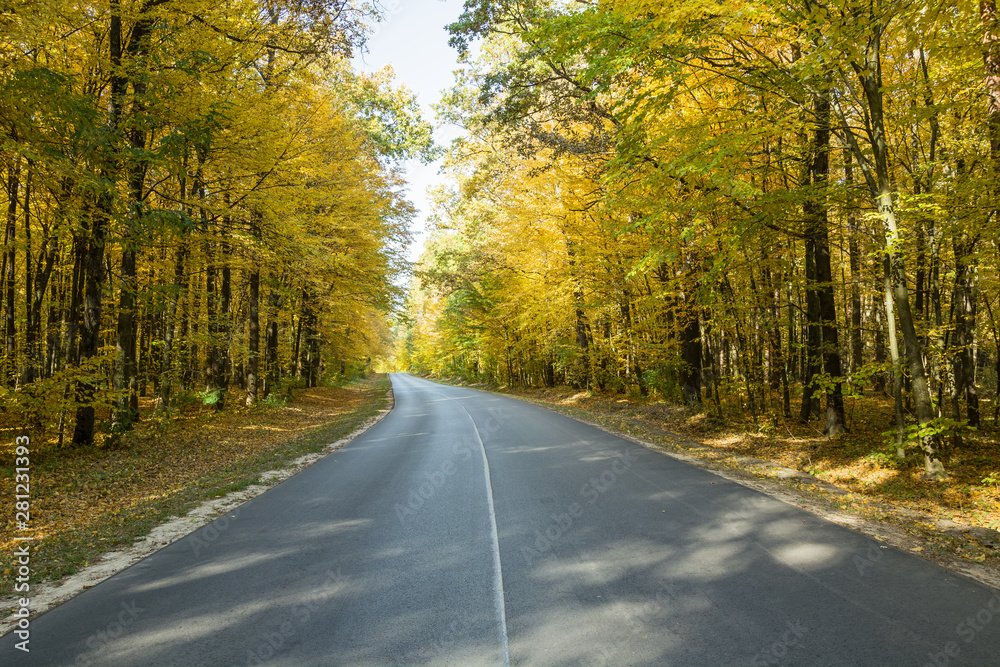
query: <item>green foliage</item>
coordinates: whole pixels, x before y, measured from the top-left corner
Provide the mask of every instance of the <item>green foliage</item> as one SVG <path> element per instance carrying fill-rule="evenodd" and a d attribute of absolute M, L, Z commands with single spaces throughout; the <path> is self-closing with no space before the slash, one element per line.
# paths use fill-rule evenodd
<path fill-rule="evenodd" d="M 969 426 L 967 420 L 957 420 L 947 417 L 937 417 L 923 424 L 909 424 L 904 427 L 902 448 L 921 447 L 922 443 L 929 439 L 943 441 L 955 435 L 960 435 L 964 432 L 977 430 L 973 427 Z M 899 433 L 895 430 L 882 432 L 886 446 L 894 446 Z"/>
<path fill-rule="evenodd" d="M 884 380 L 892 367 L 890 362 L 884 362 L 880 363 L 870 362 L 861 366 L 853 372 L 850 377 L 850 382 L 846 386 L 845 397 L 856 398 L 860 397 L 863 390 L 871 387 L 879 380 Z"/>
<path fill-rule="evenodd" d="M 645 385 L 651 388 L 660 396 L 669 401 L 681 401 L 681 387 L 677 380 L 681 361 L 676 359 L 670 363 L 664 364 L 661 368 L 644 371 L 643 378 Z"/>
<path fill-rule="evenodd" d="M 896 469 L 899 468 L 900 462 L 899 458 L 894 454 L 881 451 L 868 453 L 864 458 L 868 461 L 874 463 L 884 468 Z"/>
<path fill-rule="evenodd" d="M 272 392 L 262 399 L 259 403 L 261 405 L 270 408 L 282 408 L 287 406 L 289 402 L 288 394 L 284 392 Z"/>
<path fill-rule="evenodd" d="M 392 87 L 393 70 L 388 67 L 373 75 L 360 75 L 349 79 L 348 98 L 361 125 L 382 156 L 390 160 L 399 162 L 409 159 L 416 158 L 427 164 L 440 156 L 442 150 L 434 145 L 432 135 L 433 127 L 422 116 L 416 97 L 403 86 Z"/>
<path fill-rule="evenodd" d="M 222 399 L 224 394 L 224 390 L 220 388 L 205 389 L 200 395 L 202 405 L 209 406 L 216 406 Z"/>

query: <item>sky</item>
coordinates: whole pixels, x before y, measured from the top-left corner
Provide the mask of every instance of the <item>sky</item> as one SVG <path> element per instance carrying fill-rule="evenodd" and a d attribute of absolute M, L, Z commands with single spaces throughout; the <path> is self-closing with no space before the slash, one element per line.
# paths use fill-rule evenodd
<path fill-rule="evenodd" d="M 375 72 L 390 63 L 395 71 L 396 83 L 404 85 L 415 93 L 427 120 L 434 122 L 435 118 L 431 105 L 439 100 L 441 92 L 451 87 L 453 70 L 458 69 L 457 52 L 447 45 L 449 36 L 445 27 L 456 20 L 462 12 L 463 0 L 383 0 L 382 5 L 385 9 L 385 20 L 376 27 L 376 33 L 369 39 L 368 52 L 355 58 L 356 70 Z M 412 225 L 414 240 L 408 254 L 410 260 L 415 261 L 422 251 L 430 208 L 426 194 L 427 188 L 438 181 L 439 161 L 425 166 L 417 160 L 406 162 L 406 176 L 409 183 L 409 199 L 419 211 Z M 434 137 L 438 145 L 445 146 L 462 132 L 457 126 L 442 126 L 435 129 Z"/>

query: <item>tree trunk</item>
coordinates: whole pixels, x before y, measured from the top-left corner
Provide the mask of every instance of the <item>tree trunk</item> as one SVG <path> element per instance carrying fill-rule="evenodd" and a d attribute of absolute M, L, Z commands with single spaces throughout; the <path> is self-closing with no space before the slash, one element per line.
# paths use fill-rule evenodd
<path fill-rule="evenodd" d="M 994 370 L 995 376 L 998 380 L 995 384 L 993 401 L 994 407 L 993 417 L 994 427 L 995 428 L 1000 417 L 1000 353 L 994 355 Z M 989 299 L 984 299 L 983 302 L 986 307 L 987 313 L 991 326 L 994 344 L 994 349 L 1000 352 L 1000 326 L 994 313 Z"/>
<path fill-rule="evenodd" d="M 984 29 L 984 65 L 988 100 L 987 111 L 987 132 L 990 144 L 990 153 L 992 173 L 992 182 L 990 207 L 987 217 L 995 217 L 1000 209 L 1000 29 L 995 0 L 980 0 L 980 14 Z M 970 425 L 978 425 L 980 421 L 978 399 L 974 379 L 969 385 L 967 400 Z M 1000 348 L 996 352 L 998 358 L 997 366 L 1000 370 Z M 996 394 L 1000 395 L 1000 377 Z M 973 302 L 972 311 L 974 320 L 975 307 Z"/>
<path fill-rule="evenodd" d="M 575 383 L 580 389 L 589 389 L 591 385 L 591 370 L 589 324 L 583 307 L 584 293 L 577 272 L 577 255 L 580 249 L 576 242 L 567 237 L 566 242 L 570 279 L 573 283 L 574 287 L 573 295 L 575 315 L 575 340 L 580 353 L 580 376 Z"/>
<path fill-rule="evenodd" d="M 154 352 L 152 348 L 152 337 L 162 330 L 162 319 L 165 305 L 161 295 L 157 295 L 156 302 L 141 309 L 142 315 L 138 337 L 137 360 L 137 398 L 145 398 L 148 394 L 148 385 L 152 382 L 154 394 L 158 395 L 160 379 L 158 369 L 160 365 L 159 354 L 162 350 L 158 349 L 156 353 L 156 370 L 154 370 Z M 163 283 L 162 274 L 159 283 Z"/>
<path fill-rule="evenodd" d="M 702 383 L 702 346 L 699 314 L 700 310 L 695 300 L 696 282 L 694 277 L 696 261 L 686 250 L 684 259 L 685 267 L 682 324 L 681 330 L 682 364 L 681 381 L 685 403 L 690 406 L 700 405 L 702 401 L 701 391 Z"/>
<path fill-rule="evenodd" d="M 79 351 L 81 364 L 97 355 L 100 345 L 100 334 L 102 307 L 102 288 L 104 277 L 105 234 L 114 213 L 114 184 L 118 181 L 119 157 L 114 147 L 118 145 L 122 106 L 127 83 L 122 65 L 122 28 L 120 0 L 112 0 L 108 38 L 111 67 L 110 97 L 107 127 L 107 139 L 101 172 L 104 187 L 98 194 L 91 220 L 84 279 L 83 311 Z M 77 385 L 77 400 L 78 404 L 73 441 L 76 445 L 92 444 L 96 420 L 93 400 L 96 387 L 92 378 L 95 371 L 91 369 Z"/>
<path fill-rule="evenodd" d="M 83 284 L 82 315 L 78 351 L 81 364 L 97 355 L 100 344 L 100 332 L 102 308 L 102 295 L 101 290 L 104 278 L 105 227 L 112 205 L 110 192 L 106 191 L 99 195 L 100 203 L 91 220 L 91 225 L 83 269 Z M 95 423 L 95 410 L 93 401 L 96 384 L 92 378 L 97 369 L 85 371 L 84 378 L 77 382 L 76 398 L 78 405 L 72 442 L 76 445 L 87 445 L 93 442 Z"/>
<path fill-rule="evenodd" d="M 319 344 L 317 326 L 317 317 L 312 298 L 304 289 L 300 319 L 301 336 L 305 339 L 298 344 L 301 356 L 299 366 L 307 388 L 317 387 L 319 370 Z"/>
<path fill-rule="evenodd" d="M 771 359 L 773 369 L 772 380 L 772 390 L 782 390 L 782 414 L 785 419 L 791 419 L 791 411 L 787 361 L 782 341 L 780 310 L 782 275 L 779 271 L 776 275 L 768 276 L 771 289 L 770 310 L 771 321 L 769 326 Z"/>
<path fill-rule="evenodd" d="M 165 411 L 170 410 L 176 365 L 173 353 L 174 334 L 178 324 L 177 319 L 178 303 L 183 289 L 186 248 L 183 240 L 175 253 L 173 285 L 168 297 L 167 312 L 164 320 L 162 352 L 160 366 L 159 409 Z"/>
<path fill-rule="evenodd" d="M 851 325 L 850 329 L 851 347 L 851 369 L 853 374 L 859 372 L 864 363 L 862 331 L 862 313 L 859 232 L 857 221 L 857 213 L 853 204 L 852 195 L 854 179 L 851 151 L 844 149 L 845 181 L 848 196 L 847 209 L 848 248 L 851 279 L 850 297 L 851 311 Z"/>
<path fill-rule="evenodd" d="M 24 200 L 22 206 L 22 215 L 24 222 L 24 280 L 25 314 L 24 321 L 25 339 L 20 362 L 20 375 L 19 386 L 24 386 L 34 381 L 36 375 L 39 331 L 33 331 L 34 311 L 34 284 L 30 206 L 32 165 L 29 159 L 27 173 L 25 177 L 24 192 Z M 36 261 L 40 263 L 44 248 L 39 254 Z"/>
<path fill-rule="evenodd" d="M 875 325 L 873 335 L 874 359 L 874 363 L 880 368 L 884 365 L 886 352 L 885 339 L 883 332 L 885 328 L 883 321 L 885 317 L 885 312 L 883 308 L 873 308 L 872 314 L 875 320 Z M 873 375 L 873 386 L 875 390 L 888 397 L 889 393 L 886 389 L 886 378 L 883 372 L 880 370 Z M 891 290 L 888 294 L 891 296 Z M 894 319 L 893 326 L 895 326 Z"/>
<path fill-rule="evenodd" d="M 10 387 L 15 386 L 17 370 L 16 329 L 16 271 L 16 246 L 15 248 L 17 211 L 20 183 L 20 159 L 16 159 L 15 165 L 8 170 L 7 190 L 8 202 L 4 247 L 3 279 L 5 288 L 4 312 L 5 364 L 3 382 Z"/>
<path fill-rule="evenodd" d="M 224 241 L 221 245 L 223 266 L 222 264 L 217 317 L 217 330 L 221 343 L 218 348 L 218 365 L 217 386 L 220 390 L 220 400 L 216 405 L 216 410 L 222 410 L 225 406 L 225 400 L 230 381 L 232 370 L 232 362 L 230 349 L 232 341 L 232 312 L 231 267 L 229 262 L 230 246 Z"/>
<path fill-rule="evenodd" d="M 683 369 L 681 375 L 681 380 L 685 403 L 692 406 L 701 404 L 702 400 L 701 392 L 702 378 L 702 350 L 700 324 L 696 308 L 692 305 L 689 309 L 695 312 L 685 314 L 685 325 L 681 332 Z"/>
<path fill-rule="evenodd" d="M 984 30 L 984 66 L 986 79 L 987 107 L 987 132 L 990 145 L 990 154 L 993 165 L 995 179 L 1000 175 L 1000 124 L 1000 29 L 995 0 L 980 0 L 980 15 Z M 995 181 L 992 194 L 995 198 L 1000 187 Z M 993 208 L 997 208 L 997 200 L 991 202 Z"/>
<path fill-rule="evenodd" d="M 42 375 L 44 371 L 45 362 L 42 350 L 42 307 L 58 254 L 57 239 L 46 235 L 39 250 L 39 254 L 35 261 L 34 274 L 30 287 L 28 303 L 25 342 L 26 351 L 21 381 L 22 385 L 27 385 Z M 25 207 L 26 224 L 29 209 Z"/>
<path fill-rule="evenodd" d="M 884 128 L 883 95 L 880 50 L 882 27 L 878 19 L 872 15 L 870 24 L 871 34 L 864 50 L 864 61 L 852 63 L 864 91 L 874 167 L 860 147 L 843 111 L 839 114 L 844 135 L 864 173 L 885 232 L 885 252 L 888 259 L 893 300 L 909 362 L 912 393 L 918 422 L 926 428 L 935 418 L 934 406 L 923 361 L 923 346 L 916 332 L 910 305 L 903 252 L 900 247 L 900 236 L 895 214 L 895 203 L 889 176 L 889 151 Z M 935 480 L 945 479 L 945 470 L 938 453 L 939 438 L 931 432 L 922 436 L 921 443 L 924 452 L 925 474 Z"/>
<path fill-rule="evenodd" d="M 292 356 L 290 363 L 290 375 L 297 378 L 301 376 L 302 372 L 301 359 L 300 357 L 302 346 L 303 317 L 300 315 L 295 323 Z"/>
<path fill-rule="evenodd" d="M 917 335 L 910 308 L 903 256 L 898 247 L 898 229 L 896 223 L 891 193 L 887 186 L 879 198 L 879 213 L 885 222 L 888 231 L 887 238 L 887 248 L 894 303 L 909 361 L 912 394 L 919 423 L 924 427 L 935 419 L 933 403 L 923 362 L 923 347 Z M 945 475 L 944 467 L 938 456 L 938 436 L 931 434 L 922 438 L 922 444 L 925 456 L 925 471 L 928 476 L 937 479 L 943 479 Z"/>
<path fill-rule="evenodd" d="M 65 307 L 64 301 L 65 297 L 65 278 L 63 272 L 58 272 L 56 280 L 50 280 L 50 291 L 46 324 L 46 351 L 43 370 L 43 377 L 47 379 L 52 377 L 60 362 L 60 339 L 59 318 L 60 310 Z M 63 261 L 59 260 L 60 266 Z M 57 251 L 57 255 L 62 254 Z"/>
<path fill-rule="evenodd" d="M 892 373 L 892 393 L 894 401 L 894 411 L 896 427 L 897 458 L 905 458 L 904 441 L 904 433 L 905 427 L 902 392 L 903 382 L 903 368 L 899 352 L 895 312 L 890 271 L 888 258 L 884 258 L 883 262 L 884 284 L 884 300 Z"/>
<path fill-rule="evenodd" d="M 218 268 L 215 263 L 214 250 L 214 244 L 206 241 L 204 248 L 206 259 L 206 303 L 209 343 L 206 351 L 207 391 L 211 393 L 215 411 L 222 411 L 225 401 L 223 379 L 224 371 L 223 366 L 224 362 L 221 346 L 221 331 L 220 320 L 225 316 L 225 312 L 221 306 L 221 294 Z"/>
<path fill-rule="evenodd" d="M 827 377 L 825 434 L 835 437 L 845 429 L 845 420 L 841 378 L 841 366 L 835 300 L 829 244 L 827 186 L 829 180 L 830 126 L 831 107 L 827 91 L 821 91 L 814 96 L 814 125 L 811 150 L 812 161 L 809 177 L 812 189 L 804 207 L 807 265 L 807 297 L 808 301 L 810 370 L 817 370 L 821 361 L 823 371 Z M 806 399 L 815 395 L 815 389 L 807 388 L 803 398 L 802 416 L 806 416 Z M 809 255 L 812 259 L 812 276 L 809 275 Z"/>
<path fill-rule="evenodd" d="M 580 351 L 581 376 L 579 380 L 579 387 L 583 389 L 589 389 L 591 372 L 590 365 L 590 348 L 586 316 L 581 304 L 583 297 L 582 291 L 578 289 L 574 293 L 574 298 L 576 302 L 575 313 L 575 323 L 576 344 Z"/>
<path fill-rule="evenodd" d="M 806 290 L 805 327 L 803 352 L 804 356 L 803 383 L 803 391 L 799 419 L 803 424 L 818 416 L 819 407 L 818 388 L 814 380 L 821 370 L 822 352 L 821 354 L 822 338 L 821 315 L 819 299 L 814 286 L 817 281 L 816 274 L 816 254 L 815 239 L 806 237 L 805 246 L 805 274 Z"/>
<path fill-rule="evenodd" d="M 127 236 L 123 241 L 121 270 L 119 288 L 120 288 L 116 335 L 116 352 L 113 385 L 115 394 L 112 418 L 112 428 L 117 432 L 130 429 L 138 416 L 137 411 L 132 408 L 133 398 L 136 394 L 136 332 L 135 309 L 136 267 L 136 251 L 133 237 Z"/>
<path fill-rule="evenodd" d="M 975 321 L 975 310 L 974 293 L 971 276 L 973 268 L 967 264 L 967 258 L 971 256 L 973 243 L 964 232 L 954 240 L 955 262 L 955 275 L 952 300 L 954 314 L 952 340 L 952 361 L 954 378 L 951 397 L 954 420 L 962 421 L 961 400 L 966 398 L 966 417 L 970 426 L 980 427 L 978 399 L 974 384 L 975 366 L 972 352 L 974 339 Z M 956 433 L 954 443 L 957 447 L 960 443 L 960 437 Z"/>
<path fill-rule="evenodd" d="M 83 288 L 86 271 L 89 242 L 87 236 L 74 233 L 74 240 L 73 249 L 74 263 L 70 286 L 69 303 L 67 309 L 63 311 L 63 329 L 64 333 L 62 354 L 67 364 L 75 365 L 79 363 L 79 328 L 82 314 Z"/>
<path fill-rule="evenodd" d="M 249 276 L 248 315 L 248 354 L 246 378 L 246 397 L 245 402 L 247 406 L 252 406 L 257 402 L 259 365 L 259 342 L 260 338 L 259 325 L 259 293 L 260 271 L 255 265 Z"/>
<path fill-rule="evenodd" d="M 123 53 L 128 56 L 133 69 L 131 76 L 124 71 L 119 58 L 117 62 L 118 68 L 113 72 L 114 86 L 118 91 L 116 106 L 120 110 L 127 87 L 130 82 L 133 92 L 129 138 L 129 152 L 123 160 L 128 188 L 127 210 L 122 237 L 122 259 L 119 286 L 119 302 L 116 335 L 116 358 L 113 386 L 115 394 L 111 425 L 117 432 L 130 429 L 138 417 L 137 366 L 136 353 L 137 323 L 135 314 L 137 279 L 137 237 L 141 222 L 141 211 L 144 199 L 145 161 L 142 156 L 146 147 L 146 136 L 142 119 L 145 108 L 146 83 L 141 79 L 140 62 L 146 51 L 146 37 L 153 25 L 149 17 L 143 16 L 132 25 Z M 114 0 L 111 11 L 117 15 L 120 11 L 119 0 Z M 113 20 L 118 19 L 118 41 L 122 38 L 119 18 L 115 16 Z"/>
<path fill-rule="evenodd" d="M 278 337 L 277 310 L 279 303 L 279 296 L 276 290 L 272 290 L 268 299 L 268 321 L 266 327 L 265 352 L 265 376 L 263 392 L 265 398 L 273 392 L 279 379 L 280 367 L 278 356 Z"/>

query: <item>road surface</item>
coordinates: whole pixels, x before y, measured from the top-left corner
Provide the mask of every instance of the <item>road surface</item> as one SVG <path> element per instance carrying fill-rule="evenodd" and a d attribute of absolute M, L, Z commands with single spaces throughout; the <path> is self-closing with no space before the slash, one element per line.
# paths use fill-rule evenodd
<path fill-rule="evenodd" d="M 352 443 L 223 517 L 31 622 L 30 655 L 14 650 L 14 634 L 0 640 L 1 664 L 190 667 L 198 665 L 786 665 L 1000 665 L 1000 595 L 997 591 L 706 471 L 524 402 L 394 374 L 394 412 Z"/>

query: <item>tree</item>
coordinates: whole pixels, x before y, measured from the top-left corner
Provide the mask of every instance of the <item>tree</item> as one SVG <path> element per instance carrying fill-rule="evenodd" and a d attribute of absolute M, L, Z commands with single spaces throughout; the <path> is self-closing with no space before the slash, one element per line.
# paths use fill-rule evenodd
<path fill-rule="evenodd" d="M 962 407 L 968 420 L 977 419 L 977 302 L 982 286 L 980 229 L 992 229 L 996 217 L 981 193 L 995 191 L 995 157 L 976 129 L 990 127 L 995 16 L 987 3 L 978 10 L 876 3 L 753 2 L 710 7 L 682 0 L 566 6 L 542 2 L 471 2 L 450 31 L 461 54 L 474 39 L 483 39 L 482 56 L 462 73 L 444 111 L 449 120 L 463 122 L 471 135 L 455 144 L 449 169 L 461 185 L 443 201 L 439 215 L 448 250 L 428 253 L 424 278 L 411 300 L 432 307 L 408 338 L 419 362 L 443 373 L 442 356 L 457 357 L 452 342 L 471 339 L 489 354 L 461 371 L 491 377 L 502 360 L 507 382 L 550 382 L 547 363 L 567 382 L 604 389 L 630 384 L 697 404 L 703 371 L 718 401 L 718 378 L 727 380 L 756 420 L 762 410 L 789 413 L 790 383 L 801 381 L 803 420 L 818 412 L 818 391 L 827 394 L 826 432 L 834 437 L 845 428 L 841 340 L 850 339 L 852 388 L 879 384 L 886 345 L 901 333 L 905 354 L 892 354 L 899 417 L 912 399 L 927 476 L 942 479 L 941 434 L 950 431 L 957 446 Z M 538 256 L 559 270 L 552 283 L 538 279 Z M 932 398 L 950 395 L 954 420 L 944 420 Z M 489 286 L 502 280 L 478 301 L 462 285 Z M 562 235 L 528 236 L 553 224 L 563 220 Z M 915 295 L 907 278 L 907 260 L 917 263 Z M 865 345 L 875 346 L 874 365 L 865 365 Z M 551 255 L 565 246 L 566 262 Z M 856 190 L 859 173 L 868 196 Z"/>
<path fill-rule="evenodd" d="M 349 70 L 349 55 L 363 40 L 361 20 L 373 10 L 350 3 L 267 3 L 207 8 L 180 2 L 115 0 L 105 7 L 76 6 L 56 14 L 18 8 L 0 27 L 6 42 L 24 48 L 3 53 L 2 93 L 5 235 L 2 294 L 5 338 L 4 368 L 13 407 L 59 429 L 61 443 L 65 414 L 77 416 L 71 438 L 79 446 L 101 441 L 99 427 L 111 434 L 102 444 L 116 443 L 138 416 L 138 404 L 151 382 L 161 410 L 168 413 L 179 392 L 202 390 L 203 400 L 223 409 L 230 386 L 237 383 L 253 401 L 259 370 L 260 288 L 266 292 L 264 358 L 266 391 L 282 380 L 278 370 L 294 353 L 287 332 L 306 319 L 309 382 L 317 383 L 327 360 L 336 354 L 339 369 L 360 368 L 388 346 L 385 321 L 401 307 L 398 277 L 408 269 L 402 255 L 413 210 L 404 199 L 396 164 L 405 158 L 434 156 L 429 125 L 421 119 L 412 94 L 393 83 L 391 71 L 363 77 Z"/>

